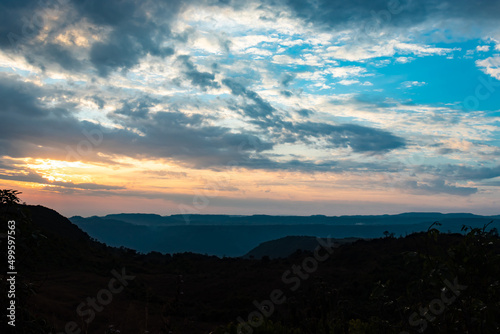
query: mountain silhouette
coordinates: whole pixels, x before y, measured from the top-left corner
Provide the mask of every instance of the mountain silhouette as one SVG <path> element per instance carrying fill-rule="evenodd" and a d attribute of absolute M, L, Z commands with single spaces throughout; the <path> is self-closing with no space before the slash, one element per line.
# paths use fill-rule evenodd
<path fill-rule="evenodd" d="M 0 205 L 0 219 L 16 221 L 16 262 L 18 274 L 16 284 L 16 333 L 63 333 L 79 330 L 83 333 L 193 333 L 234 334 L 238 332 L 269 333 L 393 333 L 417 331 L 425 326 L 428 333 L 456 332 L 483 333 L 497 333 L 500 325 L 500 291 L 498 281 L 500 274 L 500 243 L 497 230 L 489 228 L 468 228 L 462 233 L 441 233 L 432 226 L 426 232 L 414 233 L 404 237 L 387 237 L 368 240 L 345 240 L 344 244 L 333 247 L 332 240 L 309 237 L 291 237 L 264 243 L 254 251 L 254 258 L 222 258 L 191 253 L 162 254 L 158 252 L 140 253 L 132 249 L 111 247 L 92 238 L 68 220 L 53 210 L 40 206 Z M 2 258 L 6 258 L 7 225 L 3 224 L 1 234 Z M 122 221 L 98 218 L 109 226 L 115 226 L 115 234 L 120 234 Z M 422 306 L 434 310 L 431 321 L 418 313 Z M 1 333 L 14 333 L 3 316 Z M 443 290 L 447 301 L 443 313 L 436 309 L 437 301 L 443 302 Z M 117 276 L 128 284 L 117 290 Z M 3 275 L 0 281 L 6 292 L 9 284 Z M 7 305 L 6 294 L 2 294 L 2 307 Z M 292 252 L 296 246 L 304 250 Z M 95 309 L 89 305 L 93 300 Z"/>
<path fill-rule="evenodd" d="M 101 217 L 93 216 L 87 218 L 76 216 L 69 219 L 93 238 L 112 246 L 130 248 L 145 253 L 153 251 L 164 253 L 192 252 L 220 256 L 243 256 L 262 243 L 290 236 L 305 236 L 340 239 L 352 237 L 359 238 L 377 238 L 383 236 L 385 231 L 398 236 L 404 236 L 412 233 L 425 231 L 434 222 L 438 221 L 442 224 L 437 228 L 443 232 L 459 233 L 463 225 L 481 227 L 499 216 L 482 216 L 470 214 L 412 213 L 405 213 L 396 215 L 340 216 L 336 217 L 320 216 L 278 216 L 260 215 L 244 216 L 222 215 L 179 215 L 163 216 L 148 214 L 114 214 Z M 491 227 L 500 227 L 496 221 Z"/>

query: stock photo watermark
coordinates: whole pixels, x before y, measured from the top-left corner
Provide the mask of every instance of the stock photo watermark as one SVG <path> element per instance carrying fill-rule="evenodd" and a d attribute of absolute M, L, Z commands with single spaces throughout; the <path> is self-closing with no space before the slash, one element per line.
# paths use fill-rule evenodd
<path fill-rule="evenodd" d="M 447 286 L 442 288 L 440 298 L 435 298 L 425 307 L 420 306 L 418 312 L 413 312 L 408 319 L 408 323 L 413 327 L 419 327 L 417 331 L 418 333 L 422 333 L 428 328 L 428 322 L 432 323 L 439 316 L 447 309 L 445 308 L 455 302 L 463 290 L 467 289 L 467 286 L 459 284 L 457 276 L 452 283 L 446 279 L 442 282 Z M 399 333 L 402 334 L 410 334 L 406 330 Z"/>
<path fill-rule="evenodd" d="M 481 104 L 481 101 L 484 101 L 488 99 L 497 91 L 500 86 L 500 81 L 492 76 L 482 75 L 477 77 L 478 83 L 476 87 L 473 95 L 470 95 L 465 98 L 462 104 L 464 109 L 468 111 L 478 110 Z M 500 57 L 492 57 L 485 60 L 486 68 L 500 68 Z"/>
<path fill-rule="evenodd" d="M 293 264 L 291 269 L 285 271 L 282 275 L 281 280 L 283 284 L 287 285 L 290 291 L 294 292 L 299 289 L 303 281 L 307 280 L 317 270 L 320 263 L 324 262 L 333 254 L 335 245 L 328 236 L 326 239 L 316 238 L 319 245 L 314 249 L 313 256 L 305 257 L 300 265 Z M 264 324 L 265 319 L 272 316 L 277 306 L 283 304 L 286 300 L 286 293 L 280 289 L 275 289 L 269 293 L 269 298 L 261 302 L 254 300 L 252 304 L 255 306 L 256 310 L 249 313 L 246 320 L 241 317 L 236 318 L 238 323 L 237 330 L 237 334 L 249 334 L 253 333 L 254 329 Z M 225 334 L 230 334 L 226 332 Z"/>
<path fill-rule="evenodd" d="M 387 4 L 387 8 L 377 11 L 372 10 L 370 13 L 371 16 L 369 20 L 364 22 L 364 23 L 359 31 L 358 29 L 354 38 L 354 43 L 351 44 L 355 47 L 359 43 L 374 39 L 373 34 L 384 25 L 390 23 L 394 16 L 399 14 L 405 10 L 408 6 L 408 1 L 390 0 Z M 353 24 L 357 25 L 357 21 Z"/>
<path fill-rule="evenodd" d="M 86 139 L 79 141 L 75 148 L 73 148 L 67 144 L 66 149 L 67 154 L 66 157 L 66 161 L 76 161 L 80 160 L 84 157 L 90 155 L 94 150 L 96 148 L 102 144 L 104 136 L 104 131 L 93 129 L 95 130 L 88 130 L 84 129 L 82 132 Z"/>
<path fill-rule="evenodd" d="M 95 297 L 89 297 L 78 305 L 76 309 L 76 313 L 86 325 L 90 324 L 96 317 L 96 313 L 102 312 L 108 304 L 109 305 L 113 300 L 113 296 L 122 292 L 129 284 L 129 281 L 135 280 L 135 277 L 126 273 L 125 268 L 122 268 L 120 273 L 114 269 L 110 273 L 114 276 L 109 281 L 107 287 L 98 291 Z M 80 334 L 84 329 L 74 321 L 70 321 L 65 324 L 64 331 L 55 334 Z"/>
<path fill-rule="evenodd" d="M 234 169 L 243 164 L 243 162 L 251 160 L 248 156 L 245 156 L 244 152 L 250 149 L 258 149 L 258 143 L 257 139 L 251 138 L 239 143 L 237 150 L 237 154 L 243 156 L 240 162 L 232 160 L 227 163 L 222 172 L 218 174 L 219 178 L 213 180 L 205 185 L 202 190 L 197 190 L 193 197 L 191 205 L 179 204 L 178 208 L 183 217 L 184 221 L 186 225 L 190 223 L 190 214 L 198 214 L 210 204 L 210 198 L 216 197 L 218 192 L 226 187 L 230 186 L 231 178 L 230 172 Z"/>
<path fill-rule="evenodd" d="M 7 311 L 8 325 L 14 327 L 16 326 L 16 277 L 17 273 L 16 262 L 16 224 L 15 220 L 8 220 L 7 241 L 7 270 L 6 274 L 8 278 L 6 280 L 8 283 L 8 288 L 7 292 L 8 304 Z"/>

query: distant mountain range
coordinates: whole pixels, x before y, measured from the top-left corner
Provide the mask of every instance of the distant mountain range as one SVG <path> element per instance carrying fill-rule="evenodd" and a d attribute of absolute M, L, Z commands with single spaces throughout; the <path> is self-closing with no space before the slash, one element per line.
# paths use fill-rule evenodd
<path fill-rule="evenodd" d="M 85 218 L 78 216 L 71 217 L 70 221 L 94 238 L 111 246 L 118 247 L 124 246 L 145 253 L 156 251 L 163 253 L 191 252 L 221 256 L 243 256 L 261 243 L 290 236 L 304 236 L 341 239 L 346 238 L 373 238 L 382 237 L 386 231 L 397 236 L 404 236 L 408 234 L 427 230 L 432 223 L 437 222 L 443 225 L 437 227 L 444 232 L 460 232 L 463 225 L 475 227 L 481 227 L 494 220 L 492 227 L 498 227 L 500 216 L 483 216 L 466 213 L 420 213 L 416 212 L 393 215 L 349 216 L 280 216 L 258 215 L 246 216 L 224 215 L 179 215 L 163 216 L 152 214 L 142 214 L 132 213 L 112 214 L 100 217 L 96 216 Z"/>
<path fill-rule="evenodd" d="M 55 211 L 41 206 L 0 205 L 0 221 L 15 221 L 16 259 L 16 328 L 7 326 L 6 320 L 0 321 L 0 333 L 120 333 L 124 334 L 149 333 L 233 334 L 240 333 L 371 333 L 414 332 L 419 331 L 418 310 L 446 300 L 446 312 L 438 313 L 427 324 L 429 333 L 498 333 L 500 314 L 500 291 L 498 281 L 500 274 L 500 244 L 497 231 L 492 230 L 492 224 L 485 231 L 473 230 L 466 235 L 430 232 L 411 234 L 404 238 L 385 237 L 366 240 L 345 239 L 329 240 L 308 236 L 291 236 L 264 242 L 244 256 L 238 258 L 207 256 L 187 252 L 182 254 L 138 253 L 132 249 L 110 247 L 97 241 Z M 313 220 L 313 224 L 275 225 L 284 217 L 266 217 L 272 225 L 202 225 L 150 226 L 99 217 L 79 218 L 80 223 L 99 231 L 105 231 L 118 242 L 125 240 L 146 242 L 145 238 L 154 236 L 150 247 L 166 245 L 178 238 L 177 246 L 186 248 L 195 246 L 215 249 L 214 236 L 222 249 L 244 241 L 245 247 L 257 240 L 275 233 L 300 229 L 316 232 L 330 228 L 356 228 L 362 234 L 367 225 L 347 225 L 319 224 Z M 444 225 L 463 224 L 478 226 L 494 217 L 458 216 L 442 219 Z M 0 257 L 7 259 L 8 224 L 0 224 Z M 373 224 L 376 234 L 391 225 Z M 7 291 L 10 284 L 7 279 L 0 279 L 0 286 Z M 260 315 L 263 326 L 250 327 Z M 415 228 L 419 223 L 394 225 Z M 8 302 L 6 293 L 1 300 L 2 306 Z M 420 214 L 423 220 L 437 218 Z M 312 251 L 320 245 L 319 253 Z"/>

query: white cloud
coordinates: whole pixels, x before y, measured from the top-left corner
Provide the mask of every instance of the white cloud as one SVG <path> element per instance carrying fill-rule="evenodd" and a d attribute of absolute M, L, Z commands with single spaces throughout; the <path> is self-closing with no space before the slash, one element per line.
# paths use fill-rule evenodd
<path fill-rule="evenodd" d="M 376 46 L 361 46 L 343 45 L 341 46 L 331 46 L 326 49 L 325 56 L 335 59 L 339 59 L 351 61 L 361 61 L 373 58 L 384 57 L 392 56 L 395 52 L 392 46 L 388 45 L 386 47 Z"/>
<path fill-rule="evenodd" d="M 269 57 L 273 55 L 274 54 L 270 51 L 269 50 L 252 47 L 253 48 L 249 48 L 244 51 L 246 53 L 254 54 L 256 55 Z"/>
<path fill-rule="evenodd" d="M 477 46 L 476 49 L 478 52 L 488 52 L 490 50 L 490 46 L 488 45 L 481 45 L 483 46 Z"/>
<path fill-rule="evenodd" d="M 426 82 L 412 81 L 406 81 L 401 84 L 401 85 L 406 88 L 417 87 L 423 86 L 427 84 Z"/>
<path fill-rule="evenodd" d="M 231 48 L 236 51 L 242 51 L 248 48 L 254 47 L 262 43 L 275 43 L 279 42 L 279 38 L 269 36 L 265 35 L 248 35 L 244 36 L 233 37 L 231 40 Z"/>
<path fill-rule="evenodd" d="M 194 41 L 192 45 L 194 49 L 200 49 L 209 53 L 222 53 L 223 51 L 219 41 L 213 36 L 207 37 L 203 36 L 198 38 Z"/>
<path fill-rule="evenodd" d="M 407 53 L 411 53 L 418 56 L 435 55 L 447 55 L 455 51 L 460 51 L 462 48 L 443 48 L 431 47 L 427 45 L 423 45 L 408 43 L 398 43 L 394 46 L 398 51 Z"/>
<path fill-rule="evenodd" d="M 397 54 L 404 54 L 402 55 L 412 54 L 416 56 L 443 55 L 449 55 L 453 53 L 453 51 L 459 51 L 461 48 L 444 48 L 432 47 L 427 45 L 401 42 L 397 39 L 381 41 L 381 43 L 376 45 L 367 44 L 363 45 L 356 45 L 348 44 L 339 46 L 337 45 L 331 46 L 326 49 L 325 56 L 336 59 L 340 59 L 352 61 L 363 61 L 369 59 L 384 57 L 391 57 Z M 405 61 L 414 60 L 410 57 L 401 57 L 401 60 L 407 60 Z"/>
<path fill-rule="evenodd" d="M 480 60 L 476 61 L 476 65 L 481 68 L 481 69 L 484 73 L 489 75 L 499 80 L 500 80 L 500 56 L 496 56 L 494 57 L 490 57 L 483 60 Z"/>
<path fill-rule="evenodd" d="M 306 54 L 298 58 L 294 58 L 290 56 L 286 55 L 276 55 L 272 58 L 272 62 L 274 63 L 286 65 L 299 65 L 316 66 L 314 67 L 322 66 L 324 65 L 323 60 L 319 57 L 315 55 L 310 54 Z"/>
<path fill-rule="evenodd" d="M 382 59 L 384 60 L 380 60 L 372 62 L 372 65 L 376 67 L 384 67 L 390 64 L 391 63 L 391 59 Z"/>
<path fill-rule="evenodd" d="M 360 81 L 358 80 L 348 80 L 344 79 L 340 81 L 339 80 L 339 84 L 344 85 L 351 85 L 360 83 Z"/>
<path fill-rule="evenodd" d="M 397 57 L 395 61 L 395 62 L 400 63 L 408 63 L 414 60 L 416 58 L 410 57 Z"/>
<path fill-rule="evenodd" d="M 495 49 L 496 51 L 500 51 L 500 36 L 496 38 L 491 38 L 491 42 L 492 40 L 495 44 Z"/>
<path fill-rule="evenodd" d="M 362 67 L 356 66 L 342 66 L 340 67 L 332 67 L 325 70 L 325 72 L 331 74 L 333 77 L 340 78 L 355 77 L 364 75 L 366 73 L 366 69 Z"/>

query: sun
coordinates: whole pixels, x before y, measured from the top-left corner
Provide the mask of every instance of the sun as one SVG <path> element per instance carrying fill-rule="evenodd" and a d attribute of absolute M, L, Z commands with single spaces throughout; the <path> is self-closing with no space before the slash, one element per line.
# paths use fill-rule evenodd
<path fill-rule="evenodd" d="M 89 177 L 87 173 L 81 173 L 82 169 L 88 170 L 92 166 L 79 162 L 71 162 L 48 159 L 36 159 L 26 158 L 25 161 L 25 165 L 34 172 L 36 173 L 49 182 L 72 182 L 76 183 L 81 182 L 89 182 Z"/>

